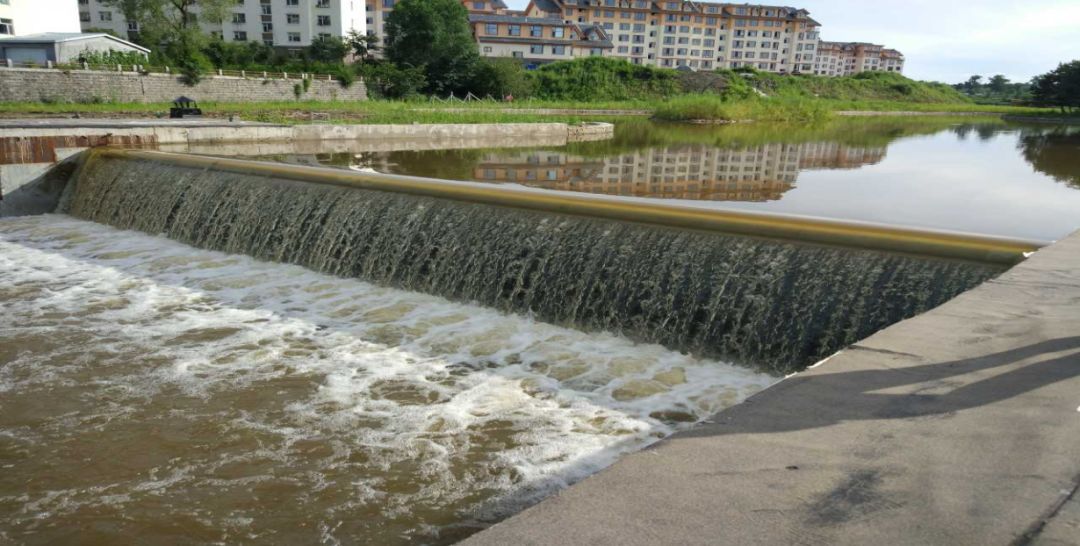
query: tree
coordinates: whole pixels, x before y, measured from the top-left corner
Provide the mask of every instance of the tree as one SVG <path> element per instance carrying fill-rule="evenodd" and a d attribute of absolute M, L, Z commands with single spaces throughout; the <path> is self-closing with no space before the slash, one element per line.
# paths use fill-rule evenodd
<path fill-rule="evenodd" d="M 357 62 L 367 62 L 371 60 L 380 47 L 378 35 L 362 33 L 353 30 L 348 33 L 345 41 Z"/>
<path fill-rule="evenodd" d="M 425 91 L 438 94 L 463 91 L 467 89 L 479 58 L 477 46 L 473 39 L 466 8 L 459 0 L 401 0 L 387 17 L 385 25 L 387 41 L 386 54 L 388 59 L 402 68 L 423 67 L 427 82 Z"/>
<path fill-rule="evenodd" d="M 236 5 L 235 0 L 177 0 L 102 0 L 103 5 L 118 8 L 128 21 L 138 22 L 139 28 L 139 42 L 153 49 L 158 60 L 178 66 L 191 82 L 196 81 L 201 73 L 211 64 L 202 52 L 207 43 L 207 37 L 198 26 L 200 20 L 219 24 L 231 8 Z"/>
<path fill-rule="evenodd" d="M 988 83 L 988 88 L 994 93 L 999 94 L 1004 93 L 1010 81 L 1004 76 L 999 74 L 991 77 Z"/>
<path fill-rule="evenodd" d="M 1035 102 L 1041 105 L 1061 108 L 1062 112 L 1067 112 L 1072 109 L 1080 108 L 1080 59 L 1067 63 L 1062 63 L 1054 70 L 1048 73 L 1037 76 L 1032 80 L 1032 95 Z"/>
<path fill-rule="evenodd" d="M 973 75 L 963 84 L 968 94 L 974 94 L 981 86 L 982 76 L 978 75 Z"/>
<path fill-rule="evenodd" d="M 305 54 L 309 61 L 336 64 L 341 63 L 343 59 L 348 51 L 348 47 L 345 42 L 341 38 L 332 36 L 321 36 L 314 39 L 306 50 Z"/>

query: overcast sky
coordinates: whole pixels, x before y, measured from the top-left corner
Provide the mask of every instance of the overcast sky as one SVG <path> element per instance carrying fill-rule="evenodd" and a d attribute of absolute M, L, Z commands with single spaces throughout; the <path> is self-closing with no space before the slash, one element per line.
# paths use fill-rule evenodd
<path fill-rule="evenodd" d="M 953 83 L 965 80 L 972 74 L 987 76 L 1000 73 L 1015 81 L 1025 81 L 1036 75 L 1052 69 L 1060 62 L 1080 58 L 1080 0 L 915 0 L 893 1 L 839 0 L 788 0 L 772 3 L 806 8 L 822 25 L 822 39 L 837 41 L 864 41 L 884 44 L 902 51 L 906 57 L 905 74 L 912 78 Z M 523 8 L 529 0 L 505 0 L 513 8 Z"/>

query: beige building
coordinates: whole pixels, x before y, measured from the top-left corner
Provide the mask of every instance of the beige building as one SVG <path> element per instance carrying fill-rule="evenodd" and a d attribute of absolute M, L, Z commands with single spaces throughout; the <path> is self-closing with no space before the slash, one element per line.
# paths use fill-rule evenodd
<path fill-rule="evenodd" d="M 894 49 L 887 49 L 881 45 L 858 42 L 839 42 L 821 41 L 818 47 L 818 55 L 814 67 L 813 73 L 826 76 L 845 76 L 870 71 L 884 71 L 902 73 L 904 62 L 904 57 L 900 52 Z"/>
<path fill-rule="evenodd" d="M 778 6 L 721 4 L 679 0 L 665 1 L 637 0 L 532 0 L 522 12 L 509 10 L 501 0 L 462 0 L 467 8 L 482 55 L 517 57 L 537 63 L 594 55 L 609 56 L 644 65 L 701 70 L 747 66 L 778 73 L 812 72 L 820 25 L 804 9 Z M 385 17 L 393 8 L 394 0 L 375 0 L 367 5 L 367 25 L 370 30 L 385 40 Z"/>

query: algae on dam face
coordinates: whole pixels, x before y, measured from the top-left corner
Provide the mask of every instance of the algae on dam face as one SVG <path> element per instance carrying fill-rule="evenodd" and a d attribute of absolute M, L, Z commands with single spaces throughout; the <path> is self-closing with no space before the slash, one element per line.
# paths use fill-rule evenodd
<path fill-rule="evenodd" d="M 877 330 L 935 306 L 1002 271 L 1000 267 L 913 257 L 879 252 L 804 245 L 383 192 L 308 183 L 132 159 L 109 158 L 89 162 L 76 187 L 69 211 L 77 217 L 168 237 L 203 248 L 250 255 L 260 259 L 302 265 L 321 272 L 420 291 L 515 312 L 532 313 L 543 320 L 590 331 L 604 330 L 698 355 L 721 357 L 782 374 L 798 370 Z"/>

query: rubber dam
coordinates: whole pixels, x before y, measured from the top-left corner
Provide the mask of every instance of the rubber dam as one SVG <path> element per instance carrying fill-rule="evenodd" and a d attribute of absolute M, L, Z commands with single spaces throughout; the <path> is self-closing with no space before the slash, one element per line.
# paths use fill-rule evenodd
<path fill-rule="evenodd" d="M 13 514 L 13 529 L 46 540 L 63 540 L 65 529 L 99 519 L 117 523 L 86 531 L 89 538 L 198 536 L 208 541 L 426 543 L 527 541 L 548 532 L 558 542 L 621 540 L 621 530 L 651 525 L 633 501 L 649 497 L 640 490 L 613 503 L 620 519 L 598 524 L 604 513 L 543 499 L 561 489 L 605 496 L 630 482 L 663 496 L 667 475 L 638 468 L 702 432 L 723 439 L 727 412 L 768 412 L 789 402 L 801 418 L 765 416 L 769 432 L 806 434 L 796 445 L 815 445 L 811 420 L 851 422 L 870 417 L 843 413 L 849 404 L 871 416 L 906 415 L 930 404 L 915 394 L 896 402 L 843 382 L 819 388 L 823 359 L 908 358 L 911 344 L 868 343 L 884 333 L 920 320 L 1022 269 L 1045 242 L 792 215 L 698 207 L 649 200 L 205 156 L 103 147 L 82 152 L 57 165 L 33 186 L 33 215 L 3 219 L 0 231 L 0 298 L 9 317 L 0 325 L 0 389 L 6 395 L 1 425 L 25 459 L 23 474 L 49 477 L 18 498 L 0 497 L 0 505 L 29 507 Z M 664 464 L 695 504 L 698 461 L 718 473 L 735 466 L 724 449 L 689 447 Z M 743 465 L 798 455 L 772 444 L 731 437 L 747 453 Z M 766 491 L 784 491 L 782 478 L 814 462 L 781 462 Z M 77 454 L 93 464 L 92 471 L 58 468 L 59 454 Z M 890 377 L 865 390 L 900 388 L 904 381 Z M 949 380 L 914 366 L 938 386 Z M 973 335 L 964 347 L 993 342 Z M 763 474 L 752 469 L 723 483 Z M 37 512 L 48 513 L 48 526 L 36 523 Z"/>
<path fill-rule="evenodd" d="M 879 329 L 936 306 L 1004 270 L 1035 243 L 775 217 L 706 213 L 660 207 L 642 207 L 611 200 L 557 197 L 403 177 L 356 174 L 150 152 L 96 150 L 83 160 L 62 206 L 74 217 L 167 237 L 200 248 L 248 255 L 263 260 L 300 265 L 330 275 L 356 278 L 533 316 L 548 322 L 589 331 L 607 331 L 679 351 L 726 359 L 781 375 L 796 371 Z M 772 234 L 775 238 L 746 237 L 738 232 Z M 873 250 L 874 244 L 901 252 Z"/>

